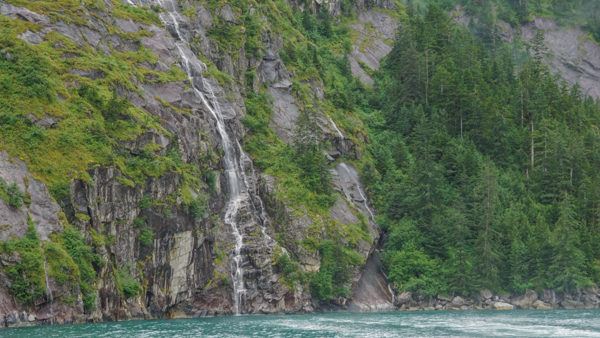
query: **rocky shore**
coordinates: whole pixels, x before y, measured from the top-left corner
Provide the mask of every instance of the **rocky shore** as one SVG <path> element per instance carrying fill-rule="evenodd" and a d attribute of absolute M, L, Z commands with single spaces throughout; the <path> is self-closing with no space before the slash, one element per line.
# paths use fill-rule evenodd
<path fill-rule="evenodd" d="M 370 311 L 431 311 L 438 310 L 442 311 L 463 310 L 497 310 L 501 311 L 522 309 L 527 310 L 580 309 L 593 309 L 600 308 L 600 287 L 590 287 L 571 294 L 559 293 L 553 290 L 545 290 L 539 293 L 533 290 L 529 290 L 522 295 L 497 295 L 488 290 L 483 290 L 475 297 L 468 297 L 439 295 L 430 299 L 423 299 L 415 296 L 409 292 L 402 292 L 394 298 L 394 308 L 375 309 Z M 62 316 L 58 314 L 51 321 L 49 316 L 40 315 L 35 313 L 13 311 L 6 314 L 0 320 L 0 327 L 21 327 L 39 325 L 68 324 L 101 321 L 99 318 L 93 319 L 70 315 Z M 343 311 L 348 309 L 339 306 L 338 310 Z M 128 319 L 153 319 L 147 317 Z M 349 307 L 349 310 L 354 311 L 357 309 Z"/>
<path fill-rule="evenodd" d="M 539 293 L 533 290 L 528 290 L 522 295 L 494 294 L 488 290 L 482 290 L 477 296 L 468 298 L 459 296 L 453 296 L 439 295 L 433 298 L 427 299 L 420 298 L 415 296 L 409 292 L 404 292 L 398 295 L 395 299 L 395 306 L 400 310 L 413 311 L 426 310 L 481 310 L 485 309 L 500 310 L 531 309 L 543 310 L 560 309 L 589 309 L 600 308 L 600 289 L 597 287 L 590 287 L 577 292 L 568 294 L 564 293 L 559 293 L 553 290 L 544 290 Z"/>

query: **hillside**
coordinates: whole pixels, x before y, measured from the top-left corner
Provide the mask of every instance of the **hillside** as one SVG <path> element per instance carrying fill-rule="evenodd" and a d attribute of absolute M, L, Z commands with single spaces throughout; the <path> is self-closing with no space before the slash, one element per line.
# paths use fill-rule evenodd
<path fill-rule="evenodd" d="M 568 9 L 543 1 L 489 1 L 485 6 L 466 1 L 325 0 L 321 1 L 114 0 L 56 1 L 0 0 L 0 311 L 6 326 L 142 318 L 171 318 L 226 314 L 305 312 L 328 309 L 382 310 L 431 307 L 447 308 L 494 307 L 498 300 L 526 307 L 597 307 L 600 303 L 600 255 L 598 134 L 600 49 L 594 39 L 598 28 L 587 2 L 575 2 Z"/>

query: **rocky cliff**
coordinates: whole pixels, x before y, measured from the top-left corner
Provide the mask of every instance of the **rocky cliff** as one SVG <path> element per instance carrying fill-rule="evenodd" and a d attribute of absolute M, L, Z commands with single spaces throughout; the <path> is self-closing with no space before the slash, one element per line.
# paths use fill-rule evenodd
<path fill-rule="evenodd" d="M 97 141 L 89 138 L 70 141 L 60 135 L 58 152 L 27 153 L 9 143 L 0 145 L 0 177 L 7 192 L 0 200 L 0 240 L 5 242 L 0 254 L 0 319 L 8 325 L 231 314 L 312 311 L 324 305 L 312 293 L 306 277 L 293 280 L 286 265 L 303 277 L 318 272 L 324 255 L 318 243 L 333 235 L 358 256 L 346 284 L 349 289 L 367 289 L 385 298 L 373 308 L 365 298 L 353 303 L 360 309 L 380 308 L 391 301 L 386 282 L 373 258 L 380 231 L 357 172 L 350 162 L 360 161 L 362 136 L 356 117 L 331 114 L 329 92 L 318 73 L 309 76 L 288 63 L 290 40 L 305 44 L 305 37 L 286 22 L 298 11 L 317 11 L 324 7 L 336 21 L 349 12 L 356 38 L 348 53 L 352 72 L 366 85 L 373 83 L 369 76 L 389 50 L 396 22 L 391 1 L 363 1 L 348 9 L 339 1 L 315 1 L 305 8 L 293 2 L 284 5 L 267 2 L 239 7 L 224 2 L 142 1 L 66 2 L 57 8 L 52 2 L 0 1 L 0 17 L 17 39 L 18 48 L 42 54 L 57 75 L 57 89 L 47 105 L 17 112 L 19 120 L 54 142 L 50 135 L 67 130 L 67 125 L 90 123 L 85 134 L 94 133 L 93 117 L 101 111 L 113 154 L 98 161 L 87 147 Z M 314 115 L 331 169 L 334 202 L 324 209 L 303 205 L 286 189 L 286 178 L 265 166 L 257 167 L 252 161 L 266 161 L 248 148 L 247 106 L 254 92 L 266 97 L 270 129 L 283 148 L 293 142 L 299 116 L 308 109 Z M 15 46 L 2 41 L 0 58 L 9 63 L 22 57 L 12 51 Z M 343 306 L 353 299 L 352 292 L 327 303 Z M 71 120 L 74 105 L 85 113 Z M 68 170 L 59 166 L 67 160 L 74 165 Z"/>

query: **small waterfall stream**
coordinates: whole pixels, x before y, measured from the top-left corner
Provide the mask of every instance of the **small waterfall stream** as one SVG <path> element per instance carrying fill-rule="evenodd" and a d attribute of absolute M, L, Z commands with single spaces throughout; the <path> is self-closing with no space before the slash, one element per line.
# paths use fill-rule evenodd
<path fill-rule="evenodd" d="M 47 260 L 45 256 L 44 259 L 44 271 L 45 279 L 46 293 L 48 298 L 50 302 L 50 324 L 53 324 L 54 319 L 53 306 L 53 296 L 52 291 L 50 287 L 49 279 L 47 269 Z"/>
<path fill-rule="evenodd" d="M 370 216 L 371 221 L 375 222 L 375 218 L 374 213 L 370 207 L 369 207 L 367 198 L 362 190 L 360 183 L 353 173 L 350 170 L 347 165 L 347 164 L 342 162 L 340 165 L 351 179 L 352 179 L 358 193 L 363 202 L 363 205 L 369 214 Z"/>
<path fill-rule="evenodd" d="M 255 196 L 261 210 L 257 211 L 249 187 L 243 164 L 251 162 L 250 158 L 245 154 L 235 136 L 231 137 L 227 130 L 223 114 L 211 84 L 202 74 L 208 68 L 194 54 L 180 29 L 181 23 L 185 22 L 179 11 L 175 0 L 155 0 L 139 1 L 135 3 L 131 0 L 126 0 L 130 5 L 143 4 L 156 4 L 165 10 L 159 14 L 161 22 L 167 27 L 172 27 L 175 34 L 175 44 L 184 70 L 195 94 L 215 120 L 217 131 L 221 139 L 224 153 L 223 163 L 227 179 L 229 191 L 229 200 L 226 207 L 224 218 L 224 222 L 231 226 L 232 232 L 235 239 L 235 246 L 232 265 L 234 313 L 239 316 L 243 311 L 243 304 L 246 293 L 244 278 L 242 250 L 244 246 L 244 241 L 241 226 L 236 219 L 241 208 L 250 207 L 260 220 L 262 232 L 269 243 L 274 243 L 273 239 L 267 235 L 265 227 L 266 215 L 262 202 L 259 197 Z M 197 83 L 198 78 L 202 83 Z"/>

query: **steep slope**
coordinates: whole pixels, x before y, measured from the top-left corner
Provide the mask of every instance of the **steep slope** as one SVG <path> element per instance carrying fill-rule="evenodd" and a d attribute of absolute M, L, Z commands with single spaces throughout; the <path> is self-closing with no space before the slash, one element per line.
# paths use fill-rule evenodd
<path fill-rule="evenodd" d="M 352 162 L 360 160 L 365 136 L 361 122 L 346 101 L 358 86 L 348 75 L 345 55 L 353 49 L 346 26 L 379 13 L 378 5 L 394 9 L 390 2 L 343 7 L 342 1 L 315 3 L 298 12 L 300 5 L 278 1 L 255 2 L 117 1 L 10 1 L 0 1 L 2 28 L 0 66 L 3 71 L 0 155 L 0 217 L 2 246 L 0 260 L 0 311 L 6 325 L 235 313 L 310 311 L 323 306 L 343 306 L 362 275 L 362 268 L 378 242 L 379 231 Z M 385 56 L 384 35 L 372 60 Z M 295 149 L 307 149 L 313 157 L 298 159 Z M 313 171 L 322 183 L 309 185 Z M 298 135 L 308 135 L 308 144 Z"/>

